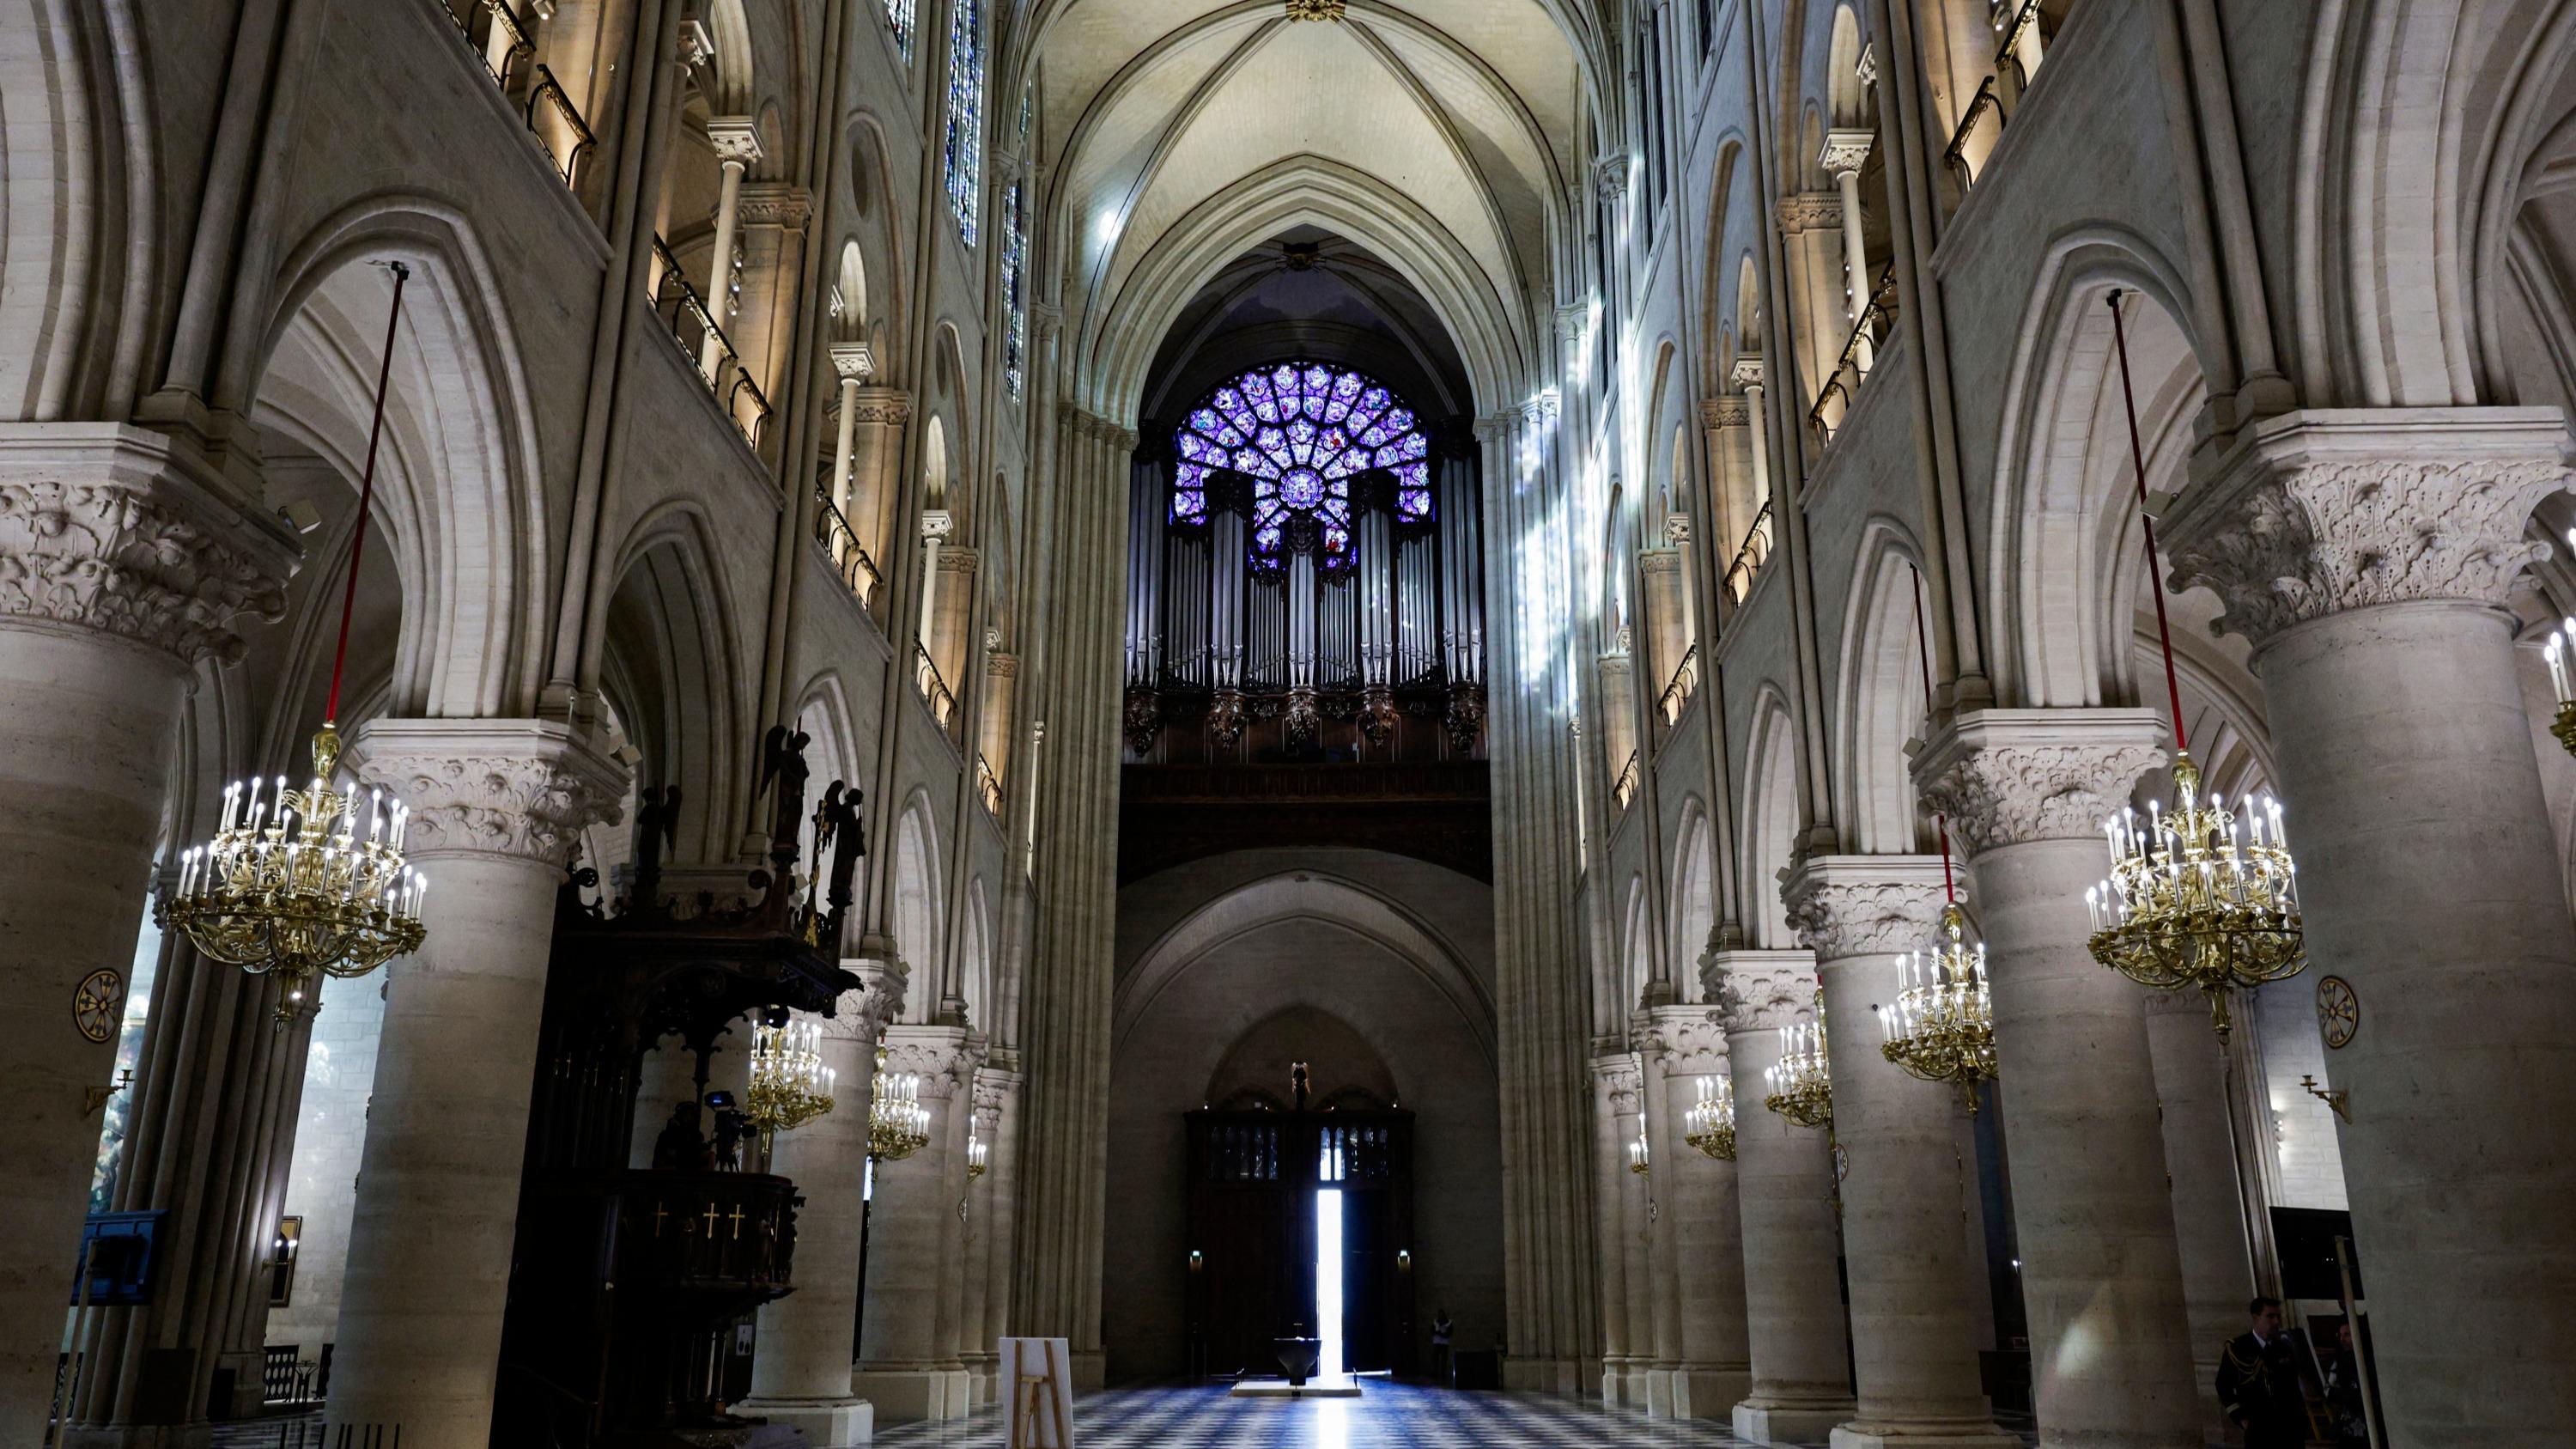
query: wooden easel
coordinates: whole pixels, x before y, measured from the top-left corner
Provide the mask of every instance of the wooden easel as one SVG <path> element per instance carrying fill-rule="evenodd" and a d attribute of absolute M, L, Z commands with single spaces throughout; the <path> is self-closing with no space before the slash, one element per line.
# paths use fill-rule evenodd
<path fill-rule="evenodd" d="M 1010 1439 L 1011 1449 L 1070 1449 L 1072 1440 L 1062 1417 L 1056 1388 L 1058 1370 L 1052 1340 L 1029 1340 L 1040 1344 L 1041 1372 L 1028 1373 L 1025 1358 L 1020 1359 L 1014 1392 L 1014 1423 Z M 1042 1420 L 1047 1431 L 1042 1438 L 1040 1428 Z"/>

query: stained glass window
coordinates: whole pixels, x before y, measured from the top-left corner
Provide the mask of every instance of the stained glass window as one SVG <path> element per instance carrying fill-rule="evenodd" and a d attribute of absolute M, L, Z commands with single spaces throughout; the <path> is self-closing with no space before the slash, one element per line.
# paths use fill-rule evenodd
<path fill-rule="evenodd" d="M 1006 201 L 1006 231 L 1002 241 L 1001 283 L 1006 310 L 1004 364 L 1005 383 L 1010 396 L 1016 400 L 1022 394 L 1025 370 L 1026 314 L 1024 303 L 1025 232 L 1024 183 L 1015 180 L 1008 190 Z"/>
<path fill-rule="evenodd" d="M 951 207 L 956 216 L 962 240 L 970 247 L 976 244 L 980 195 L 984 69 L 980 48 L 979 0 L 956 0 L 952 9 L 948 76 L 949 107 L 946 136 L 946 183 Z"/>
<path fill-rule="evenodd" d="M 1431 515 L 1428 444 L 1415 416 L 1391 390 L 1360 373 L 1320 363 L 1302 361 L 1254 369 L 1217 388 L 1187 419 L 1175 436 L 1179 458 L 1170 513 L 1175 524 L 1203 523 L 1208 517 L 1210 485 L 1223 475 L 1240 476 L 1248 485 L 1251 513 L 1250 561 L 1258 572 L 1276 572 L 1291 553 L 1312 552 L 1327 571 L 1346 569 L 1352 561 L 1352 484 L 1372 472 L 1391 478 L 1396 517 L 1418 523 Z"/>
<path fill-rule="evenodd" d="M 912 60 L 913 50 L 915 0 L 884 0 L 888 23 L 894 34 L 898 51 L 907 64 Z"/>

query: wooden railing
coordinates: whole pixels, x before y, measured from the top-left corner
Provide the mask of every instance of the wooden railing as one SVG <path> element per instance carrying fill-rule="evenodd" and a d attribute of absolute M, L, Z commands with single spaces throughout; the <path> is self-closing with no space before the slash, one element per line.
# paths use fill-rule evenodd
<path fill-rule="evenodd" d="M 1809 413 L 1810 426 L 1815 429 L 1819 446 L 1830 443 L 1891 329 L 1897 311 L 1893 262 L 1881 274 L 1842 348 L 1835 367 Z"/>
<path fill-rule="evenodd" d="M 927 650 L 916 643 L 915 652 L 916 686 L 935 717 L 944 728 L 949 726 L 956 712 L 956 698 L 945 683 L 935 662 Z"/>
<path fill-rule="evenodd" d="M 983 755 L 979 751 L 975 760 L 975 782 L 980 797 L 987 811 L 997 819 L 1004 815 L 1005 795 L 1001 780 Z"/>
<path fill-rule="evenodd" d="M 751 377 L 701 294 L 689 281 L 665 241 L 657 236 L 654 241 L 655 265 L 651 298 L 678 346 L 748 442 L 757 450 L 772 408 Z"/>
<path fill-rule="evenodd" d="M 1687 649 L 1657 703 L 1657 709 L 1667 724 L 1676 723 L 1695 691 L 1698 668 L 1698 649 L 1695 643 Z"/>
<path fill-rule="evenodd" d="M 1724 577 L 1723 590 L 1729 599 L 1740 604 L 1749 592 L 1754 576 L 1767 561 L 1772 548 L 1772 507 L 1766 499 L 1742 540 Z"/>
<path fill-rule="evenodd" d="M 830 498 L 828 491 L 818 488 L 815 538 L 832 560 L 836 574 L 863 607 L 868 607 L 882 583 L 881 573 L 865 549 L 856 531 Z"/>
<path fill-rule="evenodd" d="M 1632 750 L 1612 787 L 1612 794 L 1615 806 L 1621 810 L 1626 809 L 1632 801 L 1639 787 L 1641 766 L 1638 753 Z"/>

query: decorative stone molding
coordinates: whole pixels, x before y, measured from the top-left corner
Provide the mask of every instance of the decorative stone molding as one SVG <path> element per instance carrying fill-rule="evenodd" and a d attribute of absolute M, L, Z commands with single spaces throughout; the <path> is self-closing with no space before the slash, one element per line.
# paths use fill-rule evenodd
<path fill-rule="evenodd" d="M 1773 1030 L 1814 1021 L 1818 986 L 1814 956 L 1808 951 L 1732 950 L 1713 953 L 1706 960 L 1706 970 L 1722 1020 L 1730 1034 Z"/>
<path fill-rule="evenodd" d="M 378 719 L 357 728 L 343 759 L 361 780 L 401 799 L 411 812 L 406 852 L 416 861 L 475 856 L 533 861 L 563 868 L 582 830 L 593 824 L 618 822 L 630 767 L 603 751 L 596 740 L 551 720 Z"/>
<path fill-rule="evenodd" d="M 194 465 L 160 436 L 117 426 L 56 425 L 42 437 L 0 440 L 0 622 L 98 632 L 167 652 L 189 666 L 210 657 L 229 663 L 241 658 L 247 647 L 231 626 L 243 614 L 274 621 L 286 612 L 284 584 L 299 554 L 292 527 L 278 517 L 234 504 L 206 465 Z"/>
<path fill-rule="evenodd" d="M 1879 71 L 1874 40 L 1863 45 L 1855 67 L 1855 75 L 1865 89 L 1874 88 L 1879 76 Z"/>
<path fill-rule="evenodd" d="M 1595 181 L 1597 192 L 1603 201 L 1615 206 L 1623 201 L 1629 189 L 1632 166 L 1630 158 L 1624 153 L 1605 156 L 1595 164 Z"/>
<path fill-rule="evenodd" d="M 1681 566 L 1681 556 L 1676 548 L 1642 550 L 1636 555 L 1640 575 L 1649 576 L 1679 573 Z M 1686 521 L 1683 528 L 1683 538 L 1674 542 L 1687 541 Z"/>
<path fill-rule="evenodd" d="M 1591 327 L 1595 309 L 1591 301 L 1558 307 L 1555 312 L 1555 330 L 1559 340 L 1570 344 L 1580 339 Z"/>
<path fill-rule="evenodd" d="M 881 387 L 861 387 L 852 400 L 853 421 L 859 424 L 899 426 L 908 423 L 911 413 L 909 394 L 903 390 Z"/>
<path fill-rule="evenodd" d="M 1966 712 L 1916 753 L 1912 775 L 1929 806 L 1949 816 L 1953 838 L 1967 855 L 1986 848 L 2045 840 L 2099 837 L 2104 819 L 2126 804 L 2138 778 L 2166 761 L 2163 719 L 2150 708 L 1994 710 Z"/>
<path fill-rule="evenodd" d="M 1758 354 L 1740 356 L 1730 369 L 1729 380 L 1740 391 L 1748 392 L 1763 386 L 1765 382 L 1765 370 L 1764 359 Z M 1748 398 L 1745 403 L 1748 421 L 1750 402 Z"/>
<path fill-rule="evenodd" d="M 920 536 L 925 540 L 944 544 L 954 531 L 954 516 L 945 509 L 926 509 L 921 513 Z"/>
<path fill-rule="evenodd" d="M 733 164 L 748 168 L 763 159 L 764 150 L 758 136 L 756 120 L 751 117 L 715 117 L 708 122 L 707 132 L 710 144 L 720 164 Z"/>
<path fill-rule="evenodd" d="M 836 1014 L 821 1024 L 822 1034 L 833 1039 L 862 1042 L 872 1049 L 887 1026 L 900 1017 L 908 988 L 908 967 L 898 960 L 846 959 L 840 964 L 863 982 L 859 989 L 843 993 L 836 1004 Z"/>
<path fill-rule="evenodd" d="M 863 342 L 833 343 L 829 349 L 830 362 L 838 378 L 844 383 L 863 383 L 876 371 L 871 347 Z"/>
<path fill-rule="evenodd" d="M 1491 447 L 1499 440 L 1507 439 L 1511 433 L 1524 419 L 1519 409 L 1511 409 L 1480 417 L 1473 424 L 1474 434 L 1480 444 Z"/>
<path fill-rule="evenodd" d="M 1522 406 L 1521 413 L 1523 421 L 1534 426 L 1552 424 L 1558 419 L 1561 409 L 1561 399 L 1554 389 L 1549 389 Z"/>
<path fill-rule="evenodd" d="M 2536 502 L 2568 484 L 2570 438 L 2555 408 L 2303 410 L 2254 424 L 2206 481 L 2189 488 L 2164 514 L 2161 541 L 2173 560 L 2172 587 L 2208 586 L 2227 606 L 2214 628 L 2244 635 L 2258 646 L 2297 623 L 2381 604 L 2449 599 L 2504 608 L 2510 586 L 2526 566 L 2547 556 L 2550 545 L 2525 533 Z"/>
<path fill-rule="evenodd" d="M 1701 419 L 1704 428 L 1718 429 L 1748 426 L 1750 419 L 1750 411 L 1746 399 L 1740 396 L 1731 396 L 1704 403 L 1701 407 Z"/>
<path fill-rule="evenodd" d="M 1864 168 L 1875 141 L 1874 133 L 1865 129 L 1837 129 L 1827 131 L 1818 159 L 1821 168 L 1831 175 L 1857 174 Z"/>
<path fill-rule="evenodd" d="M 983 1037 L 959 1027 L 899 1025 L 885 1029 L 886 1070 L 918 1076 L 920 1096 L 928 1100 L 947 1100 L 970 1086 L 986 1050 Z"/>
<path fill-rule="evenodd" d="M 1833 193 L 1801 193 L 1782 198 L 1777 207 L 1778 226 L 1783 235 L 1794 235 L 1815 229 L 1839 229 L 1843 223 L 1843 209 L 1840 195 Z"/>
<path fill-rule="evenodd" d="M 737 218 L 744 227 L 775 227 L 802 233 L 812 217 L 814 208 L 810 191 L 791 182 L 749 182 L 741 190 L 738 200 Z"/>
<path fill-rule="evenodd" d="M 1008 678 L 1016 676 L 1020 664 L 1017 654 L 989 648 L 986 655 L 986 671 L 989 677 Z"/>
<path fill-rule="evenodd" d="M 1939 858 L 1911 855 L 1814 856 L 1801 863 L 1782 888 L 1790 924 L 1820 962 L 1870 956 L 1891 956 L 1931 944 L 1944 898 Z"/>
<path fill-rule="evenodd" d="M 1667 515 L 1664 526 L 1664 534 L 1667 544 L 1677 549 L 1684 547 L 1691 541 L 1693 534 L 1693 517 L 1687 512 L 1674 512 Z"/>
<path fill-rule="evenodd" d="M 1634 1053 L 1621 1052 L 1605 1056 L 1596 1056 L 1592 1063 L 1595 1083 L 1612 1115 L 1631 1115 L 1641 1109 L 1642 1075 L 1640 1062 Z"/>
<path fill-rule="evenodd" d="M 1705 1004 L 1658 1007 L 1640 1014 L 1640 1039 L 1650 1040 L 1657 1055 L 1657 1069 L 1664 1078 L 1727 1075 L 1730 1050 L 1724 1016 L 1719 1007 Z"/>
<path fill-rule="evenodd" d="M 973 575 L 980 569 L 980 550 L 970 546 L 950 544 L 943 544 L 938 561 L 939 571 L 943 574 Z"/>

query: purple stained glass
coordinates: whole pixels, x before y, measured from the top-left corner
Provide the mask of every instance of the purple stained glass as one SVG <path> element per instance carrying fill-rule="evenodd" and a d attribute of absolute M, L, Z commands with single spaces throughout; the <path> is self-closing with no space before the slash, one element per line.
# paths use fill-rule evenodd
<path fill-rule="evenodd" d="M 1188 415 L 1176 439 L 1182 467 L 1176 471 L 1174 517 L 1203 520 L 1208 471 L 1224 468 L 1248 477 L 1254 489 L 1252 561 L 1267 572 L 1282 566 L 1294 515 L 1312 520 L 1326 567 L 1347 567 L 1355 544 L 1351 520 L 1351 480 L 1374 470 L 1393 474 L 1396 485 L 1395 512 L 1408 523 L 1431 516 L 1427 440 L 1414 413 L 1384 386 L 1360 373 L 1316 362 L 1290 362 L 1247 371 L 1218 387 Z"/>

